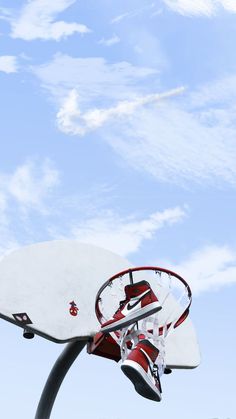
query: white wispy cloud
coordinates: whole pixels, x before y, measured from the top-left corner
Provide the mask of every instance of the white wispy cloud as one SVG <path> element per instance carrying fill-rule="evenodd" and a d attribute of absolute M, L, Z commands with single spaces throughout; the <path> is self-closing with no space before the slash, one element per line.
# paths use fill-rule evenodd
<path fill-rule="evenodd" d="M 226 76 L 209 82 L 200 86 L 190 95 L 190 99 L 189 104 L 191 109 L 195 108 L 200 110 L 205 109 L 226 109 L 230 111 L 231 107 L 234 105 L 236 98 L 236 74 L 233 73 Z"/>
<path fill-rule="evenodd" d="M 59 106 L 59 112 L 57 113 L 58 125 L 61 130 L 67 133 L 83 135 L 88 131 L 99 127 L 105 123 L 108 119 L 112 119 L 117 115 L 125 115 L 125 111 L 129 114 L 132 110 L 142 105 L 142 102 L 151 102 L 159 99 L 159 95 L 144 95 L 146 81 L 150 78 L 157 78 L 157 70 L 151 68 L 134 66 L 127 62 L 108 63 L 104 58 L 75 58 L 61 54 L 57 54 L 52 61 L 43 65 L 32 68 L 32 72 L 39 78 L 42 84 L 50 93 Z M 154 80 L 154 85 L 158 83 Z"/>
<path fill-rule="evenodd" d="M 114 17 L 111 21 L 112 24 L 121 22 L 124 19 L 128 17 L 131 17 L 135 15 L 136 13 L 134 15 L 134 12 L 126 12 L 124 13 L 123 13 Z"/>
<path fill-rule="evenodd" d="M 181 87 L 161 94 L 151 94 L 128 101 L 128 100 L 120 102 L 114 106 L 106 109 L 92 109 L 86 112 L 82 113 L 79 107 L 79 97 L 77 92 L 74 88 L 69 94 L 57 115 L 57 118 L 59 129 L 65 133 L 76 135 L 83 135 L 90 131 L 98 128 L 105 124 L 108 120 L 124 117 L 126 118 L 133 114 L 138 108 L 161 100 L 175 96 L 183 92 L 185 88 Z"/>
<path fill-rule="evenodd" d="M 55 188 L 58 184 L 59 173 L 50 161 L 46 160 L 39 164 L 29 161 L 18 167 L 11 173 L 0 173 L 0 257 L 7 252 L 17 247 L 37 241 L 48 239 L 69 238 L 95 244 L 112 250 L 122 255 L 127 255 L 138 251 L 140 247 L 146 240 L 150 240 L 157 234 L 160 229 L 169 227 L 182 221 L 186 216 L 186 208 L 176 207 L 167 209 L 163 211 L 158 211 L 140 219 L 137 215 L 121 216 L 112 210 L 103 209 L 107 194 L 110 196 L 110 189 L 103 185 L 88 192 L 88 196 L 73 196 L 55 197 Z M 94 207 L 93 201 L 97 201 Z"/>
<path fill-rule="evenodd" d="M 107 141 L 115 151 L 133 167 L 141 171 L 149 172 L 160 181 L 165 181 L 185 185 L 191 182 L 217 184 L 224 182 L 236 185 L 236 152 L 235 137 L 236 133 L 235 112 L 235 95 L 236 77 L 231 77 L 202 87 L 188 96 L 178 103 L 172 102 L 167 105 L 161 101 L 158 108 L 150 106 L 148 110 L 144 108 L 137 110 L 126 122 L 122 121 L 112 126 L 112 131 L 107 130 L 103 133 Z"/>
<path fill-rule="evenodd" d="M 106 103 L 114 103 L 114 101 L 135 97 L 141 90 L 147 78 L 156 77 L 158 73 L 156 69 L 147 67 L 135 66 L 125 61 L 110 63 L 102 57 L 75 58 L 64 54 L 56 54 L 51 61 L 42 65 L 32 67 L 31 69 L 34 75 L 38 77 L 42 84 L 49 92 L 58 103 L 64 102 L 70 90 L 76 89 L 84 106 L 91 107 L 91 101 L 100 103 L 103 101 Z M 141 89 L 138 85 L 141 84 Z"/>
<path fill-rule="evenodd" d="M 116 16 L 111 20 L 111 24 L 117 24 L 121 22 L 125 19 L 129 19 L 137 16 L 144 13 L 145 12 L 155 9 L 156 5 L 155 2 L 153 2 L 151 3 L 146 5 L 138 8 L 136 8 L 120 14 Z"/>
<path fill-rule="evenodd" d="M 8 74 L 11 73 L 16 73 L 18 70 L 18 61 L 16 56 L 8 55 L 4 55 L 6 56 L 0 56 L 0 71 Z"/>
<path fill-rule="evenodd" d="M 75 22 L 66 22 L 62 20 L 57 20 L 57 15 L 61 13 L 76 2 L 73 0 L 57 0 L 53 1 L 49 0 L 30 0 L 24 4 L 22 8 L 16 13 L 11 13 L 10 11 L 5 9 L 2 17 L 9 21 L 11 28 L 11 36 L 14 38 L 18 38 L 30 41 L 37 39 L 50 40 L 60 40 L 61 38 L 65 38 L 76 33 L 84 34 L 90 31 L 86 25 Z"/>
<path fill-rule="evenodd" d="M 120 38 L 116 35 L 115 34 L 110 38 L 106 39 L 102 38 L 98 43 L 102 45 L 104 45 L 108 47 L 112 46 L 118 43 L 120 43 Z"/>
<path fill-rule="evenodd" d="M 33 161 L 29 161 L 17 167 L 13 172 L 9 173 L 0 172 L 0 257 L 7 252 L 12 250 L 29 241 L 34 242 L 40 234 L 38 234 L 38 224 L 40 217 L 48 216 L 52 210 L 48 202 L 51 198 L 52 193 L 54 189 L 58 184 L 59 180 L 59 174 L 50 160 L 46 160 L 38 164 Z M 32 225 L 32 230 L 29 226 L 34 218 L 33 214 L 39 217 L 36 222 L 37 228 L 33 227 L 34 221 Z"/>
<path fill-rule="evenodd" d="M 235 0 L 219 0 L 221 5 L 228 11 L 231 12 L 236 12 L 236 5 Z"/>
<path fill-rule="evenodd" d="M 138 67 L 126 62 L 111 64 L 102 58 L 91 58 L 79 59 L 59 54 L 50 62 L 31 69 L 53 97 L 57 108 L 57 121 L 59 129 L 68 134 L 81 136 L 99 127 L 99 134 L 126 163 L 137 170 L 150 173 L 157 181 L 170 182 L 183 186 L 192 182 L 215 185 L 226 182 L 236 186 L 236 148 L 235 144 L 236 128 L 235 118 L 236 78 L 234 74 L 211 82 L 192 91 L 188 90 L 185 95 L 173 99 L 167 102 L 160 100 L 160 96 L 150 92 L 158 85 L 157 92 L 160 88 L 157 70 L 150 68 Z"/>
<path fill-rule="evenodd" d="M 222 10 L 225 10 L 229 12 L 236 12 L 236 5 L 235 0 L 163 0 L 167 7 L 172 10 L 182 15 L 191 16 L 205 16 L 210 17 L 216 15 L 216 13 Z"/>
<path fill-rule="evenodd" d="M 195 295 L 208 291 L 214 291 L 219 289 L 222 287 L 236 284 L 236 251 L 227 246 L 207 246 L 193 253 L 185 260 L 176 265 L 169 266 L 172 269 L 184 277 L 190 285 L 192 290 Z"/>
<path fill-rule="evenodd" d="M 132 253 L 137 252 L 144 241 L 152 239 L 159 229 L 169 226 L 175 223 L 181 222 L 186 215 L 185 210 L 179 207 L 164 210 L 163 212 L 155 212 L 145 219 L 138 220 L 133 218 L 122 218 L 113 212 L 107 212 L 100 217 L 87 219 L 82 223 L 74 226 L 71 230 L 70 237 L 81 241 L 97 245 L 111 250 L 121 255 L 127 256 Z"/>
<path fill-rule="evenodd" d="M 39 211 L 44 211 L 44 200 L 55 186 L 59 183 L 59 173 L 53 166 L 50 160 L 45 160 L 40 166 L 36 165 L 32 160 L 16 168 L 14 172 L 10 174 L 0 173 L 0 196 L 2 197 L 1 202 L 3 203 L 5 213 L 10 199 L 14 201 L 24 211 L 31 209 Z"/>

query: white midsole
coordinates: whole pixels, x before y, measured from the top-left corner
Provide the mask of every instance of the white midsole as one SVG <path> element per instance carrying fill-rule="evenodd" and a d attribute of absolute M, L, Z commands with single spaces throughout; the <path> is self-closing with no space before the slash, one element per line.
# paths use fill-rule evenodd
<path fill-rule="evenodd" d="M 121 366 L 125 365 L 133 368 L 137 371 L 139 372 L 139 373 L 145 381 L 153 390 L 155 392 L 161 397 L 161 394 L 155 384 L 155 379 L 148 374 L 143 369 L 137 362 L 130 360 L 125 360 L 122 364 Z"/>
<path fill-rule="evenodd" d="M 129 324 L 136 321 L 136 318 L 140 316 L 138 315 L 142 315 L 142 318 L 147 316 L 148 318 L 148 313 L 155 309 L 161 309 L 161 306 L 159 302 L 154 302 L 149 304 L 143 308 L 140 308 L 136 310 L 134 309 L 131 313 L 126 315 L 123 319 L 121 319 L 118 321 L 114 322 L 114 326 L 117 328 L 119 328 L 119 326 L 127 323 Z M 104 327 L 101 328 L 102 331 L 111 330 L 113 329 L 113 325 L 112 323 Z"/>

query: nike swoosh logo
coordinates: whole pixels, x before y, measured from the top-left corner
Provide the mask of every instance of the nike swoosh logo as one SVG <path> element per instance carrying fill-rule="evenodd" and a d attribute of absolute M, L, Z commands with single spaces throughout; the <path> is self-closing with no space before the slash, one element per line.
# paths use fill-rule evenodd
<path fill-rule="evenodd" d="M 150 293 L 150 290 L 148 290 L 140 296 L 139 297 L 135 302 L 131 304 L 130 301 L 127 305 L 127 310 L 131 310 L 132 309 L 137 305 L 140 303 L 140 302 L 144 297 L 145 296 L 149 293 Z"/>

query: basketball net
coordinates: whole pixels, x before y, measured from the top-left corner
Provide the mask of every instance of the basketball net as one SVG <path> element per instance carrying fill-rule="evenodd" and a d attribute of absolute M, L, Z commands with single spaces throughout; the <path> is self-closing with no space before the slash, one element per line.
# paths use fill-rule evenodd
<path fill-rule="evenodd" d="M 115 275 L 107 281 L 99 291 L 96 304 L 96 314 L 101 324 L 111 318 L 114 313 L 109 313 L 108 307 L 111 312 L 111 305 L 115 308 L 119 307 L 119 303 L 124 297 L 124 289 L 127 284 L 134 284 L 142 280 L 149 282 L 150 286 L 157 297 L 162 307 L 160 311 L 120 330 L 110 333 L 111 337 L 120 345 L 122 362 L 126 359 L 129 353 L 137 344 L 142 339 L 147 339 L 158 349 L 159 353 L 156 362 L 160 375 L 165 371 L 166 340 L 171 333 L 184 322 L 188 315 L 192 299 L 191 289 L 185 280 L 177 274 L 169 270 L 157 267 L 140 267 L 127 270 Z"/>

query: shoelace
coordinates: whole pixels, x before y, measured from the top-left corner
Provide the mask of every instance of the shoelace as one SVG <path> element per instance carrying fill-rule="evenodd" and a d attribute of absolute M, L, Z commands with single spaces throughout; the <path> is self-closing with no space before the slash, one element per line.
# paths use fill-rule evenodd
<path fill-rule="evenodd" d="M 153 375 L 157 381 L 159 381 L 158 366 L 155 364 L 153 364 L 153 370 L 152 368 Z"/>
<path fill-rule="evenodd" d="M 116 310 L 114 314 L 117 314 L 121 309 L 122 308 L 123 308 L 126 302 L 126 300 L 123 300 L 119 302 L 119 306 L 117 310 Z"/>
<path fill-rule="evenodd" d="M 160 380 L 159 375 L 158 368 L 157 364 L 154 364 L 153 367 L 153 371 L 152 369 L 153 374 L 153 378 L 154 377 L 156 381 L 156 385 L 157 385 L 161 393 L 162 393 L 161 383 Z"/>

